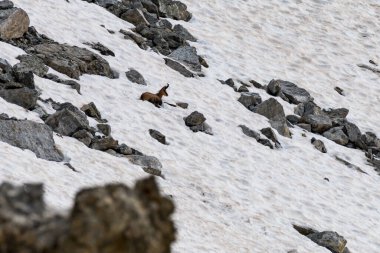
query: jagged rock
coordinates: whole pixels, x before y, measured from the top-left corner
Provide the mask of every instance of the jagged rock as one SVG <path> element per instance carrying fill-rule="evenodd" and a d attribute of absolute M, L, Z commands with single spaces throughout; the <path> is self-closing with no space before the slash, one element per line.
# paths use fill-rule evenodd
<path fill-rule="evenodd" d="M 189 78 L 194 77 L 196 76 L 184 66 L 181 64 L 168 58 L 165 58 L 165 64 L 174 70 L 178 72 L 184 76 Z"/>
<path fill-rule="evenodd" d="M 45 64 L 57 71 L 67 75 L 68 76 L 75 79 L 79 79 L 80 75 L 85 74 L 91 74 L 105 76 L 110 78 L 114 78 L 113 72 L 110 67 L 107 61 L 102 58 L 98 55 L 84 48 L 80 48 L 75 46 L 70 46 L 66 44 L 46 43 L 41 44 L 28 48 L 26 51 L 39 57 L 43 60 Z"/>
<path fill-rule="evenodd" d="M 259 133 L 253 130 L 252 130 L 246 126 L 244 125 L 239 125 L 239 126 L 242 130 L 242 131 L 245 135 L 255 139 L 258 141 L 261 138 Z"/>
<path fill-rule="evenodd" d="M 265 87 L 263 85 L 258 82 L 254 80 L 251 80 L 249 81 L 255 88 L 262 89 Z"/>
<path fill-rule="evenodd" d="M 181 102 L 177 102 L 176 105 L 184 109 L 187 109 L 189 105 L 188 104 L 188 103 Z"/>
<path fill-rule="evenodd" d="M 349 110 L 345 108 L 337 108 L 339 109 L 335 109 L 323 110 L 323 112 L 333 120 L 336 119 L 345 119 L 349 112 Z"/>
<path fill-rule="evenodd" d="M 194 132 L 203 132 L 210 135 L 213 135 L 213 132 L 211 126 L 210 126 L 205 122 L 203 123 L 202 124 L 190 127 L 190 129 Z"/>
<path fill-rule="evenodd" d="M 179 24 L 178 24 L 173 27 L 173 31 L 184 40 L 193 41 L 191 42 L 196 42 L 197 40 L 188 30 L 181 25 Z"/>
<path fill-rule="evenodd" d="M 120 18 L 129 22 L 135 25 L 135 26 L 140 25 L 148 25 L 149 23 L 146 19 L 143 12 L 140 10 L 136 8 L 131 8 L 133 9 L 129 9 L 120 16 Z"/>
<path fill-rule="evenodd" d="M 2 3 L 2 7 L 0 10 L 0 38 L 4 40 L 8 40 L 22 37 L 28 29 L 30 22 L 29 18 L 27 14 L 23 9 L 17 8 L 5 8 L 10 7 L 10 3 L 6 1 Z"/>
<path fill-rule="evenodd" d="M 102 55 L 109 56 L 115 56 L 114 52 L 112 51 L 108 48 L 102 44 L 98 42 L 96 43 L 90 43 L 86 42 L 88 43 L 84 43 L 82 44 L 88 45 L 93 49 L 100 52 Z"/>
<path fill-rule="evenodd" d="M 270 82 L 274 82 L 279 83 L 281 93 L 285 95 L 285 96 L 289 101 L 291 103 L 296 104 L 308 102 L 313 100 L 309 92 L 308 92 L 304 89 L 299 87 L 295 84 L 287 81 L 277 80 L 273 80 Z"/>
<path fill-rule="evenodd" d="M 168 145 L 166 141 L 166 137 L 162 133 L 158 131 L 153 129 L 149 129 L 149 133 L 151 137 L 155 139 L 159 142 L 165 145 Z"/>
<path fill-rule="evenodd" d="M 44 190 L 40 184 L 29 184 L 17 187 L 5 182 L 0 187 L 0 243 L 5 252 L 22 252 L 27 253 L 50 252 L 62 253 L 67 252 L 75 253 L 84 252 L 129 253 L 163 253 L 170 252 L 170 245 L 175 239 L 175 230 L 171 215 L 175 209 L 171 200 L 161 195 L 154 179 L 148 178 L 136 182 L 134 189 L 121 184 L 111 184 L 101 187 L 90 188 L 81 190 L 76 196 L 74 206 L 68 215 L 62 215 L 63 211 L 54 211 L 46 207 L 43 198 Z"/>
<path fill-rule="evenodd" d="M 32 71 L 24 69 L 16 65 L 13 68 L 13 72 L 14 80 L 19 83 L 22 84 L 23 87 L 26 87 L 31 89 L 35 89 L 34 76 Z"/>
<path fill-rule="evenodd" d="M 191 127 L 200 125 L 206 121 L 206 119 L 203 114 L 198 112 L 199 111 L 194 111 L 188 116 L 184 119 L 185 121 L 186 126 Z"/>
<path fill-rule="evenodd" d="M 199 72 L 201 71 L 201 67 L 197 53 L 196 49 L 195 47 L 187 46 L 183 46 L 175 50 L 169 55 L 168 56 L 173 59 L 189 67 L 191 71 Z"/>
<path fill-rule="evenodd" d="M 349 139 L 352 143 L 357 143 L 360 139 L 361 135 L 361 131 L 360 130 L 355 124 L 348 122 L 344 124 L 344 131 L 347 135 Z"/>
<path fill-rule="evenodd" d="M 8 102 L 21 106 L 29 110 L 34 109 L 37 103 L 38 96 L 38 92 L 35 90 L 25 87 L 24 88 L 10 89 L 0 89 L 0 97 L 1 97 Z"/>
<path fill-rule="evenodd" d="M 294 125 L 299 123 L 301 118 L 299 116 L 295 115 L 287 115 L 286 117 L 287 121 Z"/>
<path fill-rule="evenodd" d="M 335 128 L 331 128 L 330 130 L 323 133 L 323 136 L 330 140 L 331 140 L 341 145 L 347 145 L 349 141 L 349 139 L 345 134 L 343 131 L 343 127 L 333 127 Z"/>
<path fill-rule="evenodd" d="M 60 162 L 64 158 L 62 154 L 55 146 L 53 137 L 53 133 L 48 126 L 31 121 L 22 121 L 7 119 L 0 119 L 0 140 L 18 148 L 30 150 L 35 153 L 37 157 L 47 160 Z"/>
<path fill-rule="evenodd" d="M 323 113 L 320 107 L 315 104 L 314 102 L 310 101 L 311 102 L 302 103 L 298 104 L 295 108 L 294 110 L 295 114 L 299 115 L 304 117 L 310 115 L 310 114 L 315 115 L 322 115 Z"/>
<path fill-rule="evenodd" d="M 77 139 L 83 143 L 88 147 L 89 147 L 94 137 L 89 131 L 83 129 L 74 133 L 72 136 L 73 137 Z"/>
<path fill-rule="evenodd" d="M 109 136 L 111 133 L 111 126 L 107 124 L 97 124 L 97 127 L 101 132 L 102 133 L 106 136 Z"/>
<path fill-rule="evenodd" d="M 262 99 L 260 95 L 258 93 L 248 92 L 243 92 L 238 100 L 241 104 L 242 104 L 247 108 L 252 111 L 254 108 L 256 106 L 261 103 L 262 103 Z"/>
<path fill-rule="evenodd" d="M 118 141 L 109 136 L 107 136 L 103 138 L 95 138 L 93 139 L 91 145 L 89 146 L 93 149 L 104 151 L 111 149 L 116 150 L 118 147 Z"/>
<path fill-rule="evenodd" d="M 56 132 L 62 135 L 69 136 L 80 130 L 85 129 L 89 129 L 89 123 L 87 119 L 86 115 L 73 105 L 69 103 L 64 103 L 58 111 L 48 117 L 45 122 L 48 125 Z"/>
<path fill-rule="evenodd" d="M 318 150 L 323 153 L 327 153 L 327 150 L 324 144 L 321 140 L 318 140 L 313 137 L 311 140 L 311 142 L 317 150 Z"/>
<path fill-rule="evenodd" d="M 95 104 L 92 102 L 88 103 L 90 104 L 86 104 L 81 107 L 81 110 L 88 116 L 94 118 L 98 120 L 101 120 L 101 115 Z"/>
<path fill-rule="evenodd" d="M 267 127 L 269 128 L 264 128 L 259 131 L 270 140 L 275 143 L 276 148 L 281 148 L 281 146 L 280 141 L 279 143 L 276 133 L 271 129 L 273 128 Z"/>
<path fill-rule="evenodd" d="M 378 138 L 377 138 L 376 134 L 375 134 L 371 132 L 366 132 L 365 134 L 361 135 L 360 139 L 357 143 L 361 149 L 367 150 L 370 147 L 376 147 L 380 148 L 380 139 Z"/>
<path fill-rule="evenodd" d="M 271 98 L 256 106 L 253 110 L 253 112 L 257 113 L 264 116 L 270 120 L 269 123 L 270 121 L 271 126 L 275 129 L 282 135 L 286 137 L 291 137 L 290 132 L 286 123 L 286 120 L 284 111 L 282 106 L 276 99 L 272 98 Z"/>
<path fill-rule="evenodd" d="M 157 176 L 161 176 L 162 174 L 162 165 L 159 160 L 155 157 L 151 156 L 139 155 L 129 155 L 127 157 L 131 163 L 141 166 L 144 170 L 146 172 L 153 175 Z"/>
<path fill-rule="evenodd" d="M 42 60 L 36 56 L 32 55 L 21 55 L 16 58 L 21 61 L 13 67 L 19 71 L 26 72 L 30 71 L 37 75 L 41 77 L 43 77 L 47 74 L 48 70 L 48 67 L 44 64 Z"/>
<path fill-rule="evenodd" d="M 243 92 L 249 92 L 248 88 L 245 86 L 243 85 L 239 87 L 237 91 L 238 92 L 242 93 Z"/>
<path fill-rule="evenodd" d="M 320 115 L 310 114 L 305 117 L 302 117 L 301 121 L 304 123 L 310 124 L 311 126 L 311 131 L 315 133 L 319 133 L 320 134 L 328 130 L 332 127 L 332 123 L 331 119 L 328 116 L 324 115 Z"/>
<path fill-rule="evenodd" d="M 347 243 L 347 241 L 341 236 L 337 233 L 332 231 L 323 231 L 325 232 L 315 233 L 308 235 L 308 238 L 319 245 L 324 247 L 330 250 L 331 252 L 336 253 L 343 253 L 344 250 Z"/>
<path fill-rule="evenodd" d="M 172 18 L 176 20 L 180 20 L 189 21 L 192 17 L 191 13 L 187 11 L 187 6 L 183 3 L 178 1 L 166 0 L 153 0 L 152 2 L 156 4 L 158 7 L 159 13 L 164 17 Z"/>
<path fill-rule="evenodd" d="M 134 83 L 140 84 L 143 85 L 147 85 L 145 80 L 143 76 L 137 71 L 134 69 L 130 69 L 128 70 L 130 71 L 126 72 L 126 76 L 128 79 L 130 81 Z"/>

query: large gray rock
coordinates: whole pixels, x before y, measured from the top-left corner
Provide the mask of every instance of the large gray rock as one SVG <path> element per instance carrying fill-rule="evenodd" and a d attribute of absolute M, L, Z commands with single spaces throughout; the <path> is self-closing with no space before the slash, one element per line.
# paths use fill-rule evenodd
<path fill-rule="evenodd" d="M 313 102 L 311 100 L 310 102 L 302 103 L 298 104 L 295 108 L 294 110 L 295 114 L 299 115 L 300 116 L 306 116 L 311 114 L 316 115 L 320 115 L 325 114 L 321 111 L 323 110 Z"/>
<path fill-rule="evenodd" d="M 93 150 L 94 149 L 102 151 L 105 151 L 110 149 L 115 150 L 118 148 L 118 141 L 109 136 L 102 138 L 94 138 L 90 146 Z"/>
<path fill-rule="evenodd" d="M 256 106 L 253 110 L 254 112 L 264 116 L 270 120 L 269 123 L 270 121 L 271 126 L 275 129 L 282 135 L 286 137 L 291 137 L 289 129 L 286 123 L 286 120 L 284 111 L 282 106 L 276 99 L 272 98 L 269 99 Z"/>
<path fill-rule="evenodd" d="M 323 231 L 325 232 L 314 233 L 310 235 L 308 235 L 308 238 L 319 245 L 325 247 L 334 253 L 343 253 L 345 249 L 347 242 L 344 238 L 344 237 L 340 236 L 338 233 L 330 231 Z"/>
<path fill-rule="evenodd" d="M 80 130 L 85 129 L 89 129 L 89 123 L 87 119 L 86 115 L 73 105 L 67 103 L 62 106 L 60 110 L 53 114 L 48 117 L 45 122 L 48 125 L 56 132 L 62 135 L 69 136 Z"/>
<path fill-rule="evenodd" d="M 92 102 L 88 103 L 90 104 L 86 104 L 81 107 L 81 110 L 88 116 L 94 118 L 98 120 L 101 120 L 101 114 L 94 103 Z"/>
<path fill-rule="evenodd" d="M 206 119 L 203 114 L 198 112 L 199 111 L 194 111 L 188 116 L 184 119 L 185 121 L 186 126 L 191 127 L 200 125 L 206 121 Z"/>
<path fill-rule="evenodd" d="M 328 116 L 324 115 L 320 115 L 310 114 L 305 117 L 304 117 L 300 120 L 303 122 L 311 125 L 311 128 L 312 132 L 321 134 L 322 133 L 328 130 L 332 127 L 332 123 L 331 119 Z"/>
<path fill-rule="evenodd" d="M 171 58 L 189 67 L 191 71 L 200 72 L 201 70 L 201 64 L 200 64 L 198 55 L 195 47 L 187 46 L 183 46 L 173 51 L 169 56 Z"/>
<path fill-rule="evenodd" d="M 275 143 L 276 148 L 281 148 L 281 144 L 278 139 L 276 134 L 273 130 L 272 128 L 268 127 L 269 128 L 264 128 L 259 131 L 270 140 Z"/>
<path fill-rule="evenodd" d="M 14 69 L 21 72 L 27 72 L 31 71 L 32 72 L 38 76 L 43 77 L 48 73 L 48 68 L 41 59 L 34 55 L 21 55 L 16 58 L 21 61 L 20 62 L 14 66 Z"/>
<path fill-rule="evenodd" d="M 36 107 L 38 97 L 38 93 L 36 90 L 25 87 L 24 88 L 10 89 L 0 89 L 0 97 L 1 97 L 8 102 L 16 104 L 25 108 L 29 110 L 30 110 Z"/>
<path fill-rule="evenodd" d="M 242 104 L 248 109 L 252 111 L 254 108 L 256 106 L 261 103 L 262 103 L 262 99 L 260 95 L 258 93 L 248 92 L 243 92 L 238 100 L 241 104 Z"/>
<path fill-rule="evenodd" d="M 279 80 L 271 80 L 267 87 L 267 92 L 272 95 L 277 96 L 285 96 L 286 100 L 294 104 L 305 103 L 313 100 L 313 99 L 309 93 L 304 89 L 299 87 L 295 84 L 287 81 Z"/>
<path fill-rule="evenodd" d="M 131 163 L 141 166 L 144 170 L 146 172 L 153 175 L 157 176 L 161 176 L 162 174 L 162 165 L 160 161 L 155 157 L 151 156 L 139 155 L 129 155 L 127 157 Z"/>
<path fill-rule="evenodd" d="M 169 67 L 183 75 L 183 76 L 191 78 L 196 76 L 184 66 L 181 64 L 175 61 L 168 58 L 165 58 L 165 64 Z"/>
<path fill-rule="evenodd" d="M 143 76 L 136 70 L 131 68 L 132 69 L 128 69 L 130 70 L 126 72 L 126 77 L 127 77 L 129 81 L 142 85 L 147 85 L 145 80 Z"/>
<path fill-rule="evenodd" d="M 75 196 L 74 207 L 70 210 L 53 210 L 45 205 L 43 198 L 44 191 L 41 184 L 29 184 L 17 187 L 5 182 L 0 187 L 0 244 L 4 252 L 40 253 L 42 252 L 69 253 L 91 252 L 114 253 L 170 253 L 171 244 L 175 239 L 175 228 L 171 216 L 174 211 L 174 205 L 172 201 L 161 194 L 155 181 L 152 177 L 148 179 L 138 180 L 133 188 L 120 184 L 110 184 L 105 186 L 83 189 Z"/>
<path fill-rule="evenodd" d="M 338 119 L 345 119 L 349 112 L 349 110 L 345 108 L 337 108 L 339 109 L 335 109 L 323 110 L 323 112 L 333 120 Z"/>
<path fill-rule="evenodd" d="M 149 129 L 149 133 L 151 137 L 155 139 L 159 142 L 165 145 L 167 145 L 166 139 L 165 135 L 164 135 L 160 132 L 156 130 L 152 129 Z"/>
<path fill-rule="evenodd" d="M 349 139 L 352 143 L 357 143 L 360 139 L 361 135 L 361 131 L 360 130 L 355 124 L 348 122 L 344 124 L 344 130 L 347 135 Z"/>
<path fill-rule="evenodd" d="M 24 10 L 17 8 L 12 8 L 8 9 L 1 9 L 0 12 L 0 38 L 4 40 L 8 40 L 22 37 L 24 34 L 28 29 L 30 22 L 29 18 L 27 14 Z M 7 5 L 6 3 L 2 5 Z"/>
<path fill-rule="evenodd" d="M 330 130 L 323 133 L 323 136 L 330 140 L 331 140 L 340 145 L 347 145 L 349 141 L 349 138 L 348 138 L 343 131 L 343 127 L 333 127 L 335 128 L 331 128 Z"/>
<path fill-rule="evenodd" d="M 149 23 L 146 19 L 143 12 L 140 10 L 136 8 L 132 8 L 134 9 L 129 9 L 120 16 L 120 18 L 129 22 L 135 25 L 135 26 L 140 25 L 148 25 Z"/>
<path fill-rule="evenodd" d="M 37 157 L 47 160 L 61 162 L 64 158 L 62 154 L 55 146 L 52 130 L 46 125 L 30 121 L 26 121 L 8 120 L 0 119 L 0 140 L 18 148 L 30 150 L 35 153 Z"/>
<path fill-rule="evenodd" d="M 197 40 L 188 30 L 181 25 L 179 24 L 178 24 L 173 27 L 173 31 L 178 34 L 178 36 L 183 38 L 184 40 L 193 41 L 191 42 L 196 42 Z"/>
<path fill-rule="evenodd" d="M 70 46 L 66 44 L 47 43 L 43 43 L 29 48 L 26 50 L 28 53 L 35 54 L 43 60 L 45 64 L 57 71 L 67 75 L 72 78 L 79 79 L 80 75 L 85 74 L 91 74 L 105 76 L 111 78 L 115 77 L 107 61 L 98 55 L 84 48 L 80 48 L 75 46 Z"/>
<path fill-rule="evenodd" d="M 191 17 L 192 17 L 191 13 L 187 11 L 187 6 L 184 4 L 178 1 L 166 0 L 153 0 L 154 3 L 158 6 L 159 10 L 161 16 L 171 18 L 178 20 L 190 21 Z"/>

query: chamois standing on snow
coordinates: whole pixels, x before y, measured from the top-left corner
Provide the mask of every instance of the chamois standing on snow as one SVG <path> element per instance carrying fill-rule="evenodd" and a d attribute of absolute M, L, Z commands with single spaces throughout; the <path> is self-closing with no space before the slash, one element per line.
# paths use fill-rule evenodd
<path fill-rule="evenodd" d="M 150 102 L 156 106 L 156 107 L 160 107 L 162 104 L 162 97 L 164 96 L 168 96 L 168 94 L 166 91 L 169 86 L 169 84 L 168 84 L 162 88 L 155 94 L 148 92 L 143 93 L 140 98 L 141 100 L 145 101 L 145 100 Z"/>

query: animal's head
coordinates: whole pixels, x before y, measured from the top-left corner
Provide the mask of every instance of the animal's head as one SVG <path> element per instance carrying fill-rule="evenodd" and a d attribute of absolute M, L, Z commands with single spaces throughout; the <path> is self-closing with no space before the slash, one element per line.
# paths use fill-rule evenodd
<path fill-rule="evenodd" d="M 168 84 L 161 89 L 163 93 L 164 96 L 168 96 L 167 89 L 169 88 L 169 84 Z"/>

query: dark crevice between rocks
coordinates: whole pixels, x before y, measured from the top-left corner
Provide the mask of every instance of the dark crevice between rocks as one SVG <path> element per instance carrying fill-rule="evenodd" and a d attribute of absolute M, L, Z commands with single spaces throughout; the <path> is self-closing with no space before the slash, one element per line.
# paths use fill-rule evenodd
<path fill-rule="evenodd" d="M 76 194 L 73 207 L 69 210 L 53 210 L 44 201 L 44 188 L 42 184 L 27 184 L 19 186 L 15 186 L 9 183 L 1 183 L 0 188 L 0 243 L 2 252 L 75 252 L 142 253 L 161 253 L 170 252 L 171 246 L 176 237 L 176 231 L 172 216 L 175 207 L 173 201 L 162 195 L 154 178 L 150 177 L 136 182 L 135 186 L 131 188 L 123 184 L 110 184 L 103 186 L 82 189 Z"/>
<path fill-rule="evenodd" d="M 293 225 L 293 228 L 301 234 L 306 237 L 313 241 L 315 243 L 322 247 L 324 247 L 333 253 L 350 253 L 349 249 L 346 247 L 347 241 L 346 239 L 337 233 L 332 231 L 326 231 L 320 232 L 314 229 L 307 227 L 297 225 Z"/>
<path fill-rule="evenodd" d="M 195 42 L 198 40 L 185 28 L 179 24 L 173 26 L 166 18 L 171 18 L 179 20 L 189 21 L 192 15 L 187 10 L 187 6 L 179 1 L 165 0 L 154 0 L 118 1 L 82 0 L 87 2 L 96 4 L 106 9 L 118 17 L 135 25 L 135 27 L 132 31 L 120 30 L 125 39 L 135 42 L 141 49 L 146 50 L 149 48 L 156 52 L 166 56 L 165 61 L 166 65 L 186 77 L 205 76 L 201 73 L 202 69 L 201 66 L 208 68 L 208 65 L 205 59 L 197 54 L 196 48 L 190 45 L 187 41 Z"/>

